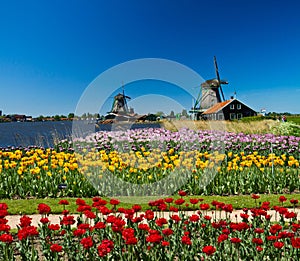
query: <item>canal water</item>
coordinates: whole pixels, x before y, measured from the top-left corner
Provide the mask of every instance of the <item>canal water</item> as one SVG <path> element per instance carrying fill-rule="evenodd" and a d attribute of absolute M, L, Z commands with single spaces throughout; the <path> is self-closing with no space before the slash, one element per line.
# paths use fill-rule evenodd
<path fill-rule="evenodd" d="M 55 121 L 53 122 L 48 121 L 44 122 L 20 122 L 0 123 L 0 147 L 4 148 L 9 147 L 26 147 L 31 146 L 52 147 L 60 140 L 67 139 L 71 140 L 72 134 L 72 121 Z M 105 130 L 106 131 L 110 131 L 124 129 L 149 128 L 160 128 L 160 124 L 156 123 L 145 123 L 141 124 L 122 124 L 121 127 L 109 124 L 97 125 L 93 124 L 95 127 L 95 131 Z M 87 122 L 86 124 L 92 124 Z"/>

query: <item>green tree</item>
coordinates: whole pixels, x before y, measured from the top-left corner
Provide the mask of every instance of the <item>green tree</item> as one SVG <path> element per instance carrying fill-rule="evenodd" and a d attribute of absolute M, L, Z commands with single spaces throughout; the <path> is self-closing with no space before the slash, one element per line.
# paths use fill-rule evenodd
<path fill-rule="evenodd" d="M 187 117 L 188 117 L 188 114 L 186 109 L 183 109 L 181 115 Z"/>
<path fill-rule="evenodd" d="M 43 121 L 45 117 L 43 115 L 39 115 L 41 116 L 37 117 L 37 121 Z"/>
<path fill-rule="evenodd" d="M 159 117 L 160 117 L 164 115 L 164 112 L 160 111 L 158 111 L 155 115 Z"/>

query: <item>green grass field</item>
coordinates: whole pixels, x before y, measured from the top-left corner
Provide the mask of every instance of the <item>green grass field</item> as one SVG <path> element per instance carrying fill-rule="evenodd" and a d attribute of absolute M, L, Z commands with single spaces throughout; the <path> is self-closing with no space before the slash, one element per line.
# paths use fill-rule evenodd
<path fill-rule="evenodd" d="M 288 122 L 292 122 L 296 124 L 300 125 L 300 116 L 288 116 L 287 119 Z"/>
<path fill-rule="evenodd" d="M 288 201 L 291 199 L 298 199 L 300 202 L 300 194 L 261 194 L 259 199 L 255 202 L 250 195 L 230 196 L 188 196 L 184 197 L 185 201 L 189 206 L 182 205 L 184 210 L 194 210 L 194 208 L 190 202 L 190 198 L 194 198 L 203 199 L 201 203 L 205 203 L 210 204 L 214 200 L 228 204 L 232 204 L 233 208 L 236 209 L 251 208 L 256 207 L 256 202 L 259 206 L 262 202 L 269 201 L 271 206 L 280 205 L 280 203 L 278 200 L 279 196 L 284 195 L 288 200 L 284 204 L 285 207 L 290 207 L 294 206 Z M 0 203 L 6 203 L 9 209 L 8 210 L 9 214 L 15 215 L 34 214 L 38 214 L 37 208 L 39 203 L 43 203 L 49 205 L 51 208 L 51 214 L 61 214 L 64 206 L 57 204 L 61 199 L 49 199 L 28 199 L 8 200 L 4 199 L 0 200 Z M 142 211 L 149 209 L 148 202 L 154 198 L 146 197 L 131 197 L 131 199 L 129 198 L 124 199 L 120 198 L 121 202 L 117 207 L 130 208 L 135 204 L 140 204 L 142 208 Z M 76 198 L 66 198 L 70 204 L 65 207 L 73 214 L 78 213 L 77 211 Z M 92 204 L 92 198 L 82 198 L 88 204 Z M 112 208 L 113 206 L 108 203 L 107 208 Z M 178 199 L 180 196 L 174 196 L 173 199 Z M 105 200 L 109 203 L 109 198 Z"/>

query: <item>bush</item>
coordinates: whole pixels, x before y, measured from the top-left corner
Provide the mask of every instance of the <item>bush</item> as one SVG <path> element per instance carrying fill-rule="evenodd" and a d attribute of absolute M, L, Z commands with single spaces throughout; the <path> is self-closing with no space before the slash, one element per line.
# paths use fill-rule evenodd
<path fill-rule="evenodd" d="M 274 117 L 268 116 L 264 116 L 261 115 L 257 116 L 245 117 L 240 120 L 242 122 L 249 122 L 256 121 L 260 121 L 268 119 L 276 120 L 276 118 Z"/>
<path fill-rule="evenodd" d="M 300 116 L 288 116 L 287 119 L 288 122 L 292 122 L 296 124 L 300 125 Z"/>
<path fill-rule="evenodd" d="M 271 128 L 271 132 L 276 135 L 294 136 L 300 136 L 300 127 L 297 125 L 293 123 L 289 122 L 280 122 L 280 123 L 276 125 Z"/>

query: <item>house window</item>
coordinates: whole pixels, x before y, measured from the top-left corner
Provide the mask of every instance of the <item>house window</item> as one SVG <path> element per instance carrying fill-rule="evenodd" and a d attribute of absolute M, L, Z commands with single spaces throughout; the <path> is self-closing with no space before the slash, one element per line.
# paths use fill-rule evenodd
<path fill-rule="evenodd" d="M 230 109 L 233 110 L 234 108 L 234 104 L 230 104 Z"/>
<path fill-rule="evenodd" d="M 236 119 L 236 114 L 234 113 L 230 113 L 230 120 L 232 120 Z"/>
<path fill-rule="evenodd" d="M 213 120 L 216 120 L 216 114 L 213 114 L 212 117 Z"/>
<path fill-rule="evenodd" d="M 242 113 L 238 113 L 237 115 L 237 119 L 241 119 L 242 117 Z"/>
<path fill-rule="evenodd" d="M 241 104 L 237 104 L 237 109 L 240 110 L 241 108 Z"/>
<path fill-rule="evenodd" d="M 223 114 L 219 114 L 218 116 L 218 120 L 224 120 Z"/>

